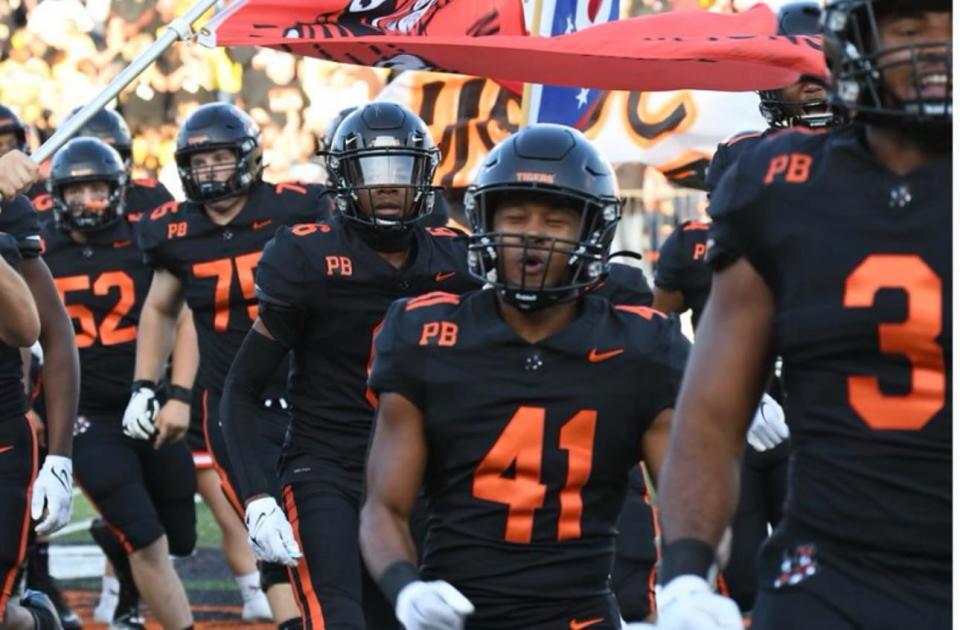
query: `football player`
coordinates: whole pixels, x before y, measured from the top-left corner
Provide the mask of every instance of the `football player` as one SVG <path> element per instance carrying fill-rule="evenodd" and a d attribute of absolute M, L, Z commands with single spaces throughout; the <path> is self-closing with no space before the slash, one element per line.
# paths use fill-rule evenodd
<path fill-rule="evenodd" d="M 187 201 L 160 206 L 141 219 L 140 238 L 145 255 L 155 271 L 142 314 L 138 335 L 133 393 L 124 416 L 124 433 L 137 439 L 151 439 L 155 432 L 175 439 L 188 430 L 193 383 L 173 381 L 184 389 L 175 391 L 157 414 L 156 387 L 170 353 L 172 337 L 184 300 L 191 310 L 198 340 L 200 362 L 196 380 L 201 389 L 207 444 L 224 489 L 240 515 L 244 510 L 237 497 L 238 479 L 223 442 L 218 406 L 226 375 L 235 354 L 258 312 L 253 279 L 265 244 L 281 226 L 315 222 L 329 215 L 329 201 L 320 185 L 271 184 L 262 180 L 262 151 L 259 128 L 248 115 L 230 104 L 213 103 L 200 106 L 184 120 L 177 138 L 176 160 Z M 256 403 L 261 423 L 255 460 L 246 464 L 261 467 L 265 476 L 274 477 L 288 421 L 285 364 L 275 369 Z M 290 591 L 288 571 L 276 564 L 260 569 L 277 624 L 298 624 L 300 616 Z M 173 371 L 178 372 L 179 356 L 173 356 Z"/>
<path fill-rule="evenodd" d="M 793 132 L 777 135 L 740 156 L 712 195 L 712 224 L 707 259 L 716 272 L 684 383 L 660 494 L 664 539 L 660 624 L 666 628 L 730 628 L 738 618 L 733 603 L 710 592 L 707 582 L 718 540 L 735 510 L 743 438 L 751 410 L 763 390 L 773 357 L 782 356 L 793 440 L 785 516 L 761 552 L 753 629 L 901 627 L 949 628 L 951 623 L 951 458 L 952 410 L 949 385 L 952 334 L 950 196 L 952 117 L 952 8 L 947 0 L 835 0 L 826 3 L 824 45 L 832 79 L 832 101 L 851 115 L 854 125 L 824 134 Z"/>
<path fill-rule="evenodd" d="M 152 444 L 124 436 L 121 423 L 133 370 L 137 325 L 152 275 L 151 269 L 142 263 L 134 231 L 125 211 L 127 171 L 120 153 L 95 138 L 74 138 L 54 155 L 47 183 L 52 199 L 53 220 L 43 227 L 44 255 L 66 309 L 73 319 L 81 361 L 81 391 L 74 450 L 77 480 L 107 523 L 118 534 L 138 588 L 164 628 L 185 628 L 193 623 L 186 594 L 169 557 L 191 554 L 196 541 L 194 495 L 196 487 L 190 454 L 185 445 L 160 434 Z M 136 626 L 127 607 L 117 607 L 114 626 Z"/>
<path fill-rule="evenodd" d="M 440 156 L 423 121 L 407 108 L 393 103 L 377 102 L 363 106 L 345 118 L 335 135 L 328 161 L 337 185 L 337 211 L 328 222 L 281 229 L 265 250 L 256 278 L 261 312 L 231 368 L 221 411 L 233 460 L 239 465 L 251 541 L 259 557 L 282 561 L 294 567 L 295 585 L 307 630 L 365 628 L 364 607 L 375 617 L 368 620 L 369 627 L 388 628 L 396 622 L 372 580 L 363 594 L 357 527 L 373 408 L 365 392 L 372 333 L 391 303 L 398 298 L 439 290 L 461 292 L 477 286 L 467 273 L 465 248 L 456 239 L 463 234 L 447 227 L 428 228 L 421 224 L 430 213 L 438 193 L 431 183 Z M 260 448 L 254 428 L 256 403 L 288 351 L 292 352 L 291 397 L 294 415 L 281 466 L 284 509 L 280 509 L 262 469 L 252 464 Z"/>
<path fill-rule="evenodd" d="M 747 436 L 738 507 L 732 526 L 732 546 L 730 556 L 722 575 L 722 585 L 744 613 L 751 609 L 756 595 L 756 560 L 759 547 L 780 520 L 786 494 L 789 451 L 789 430 L 780 406 L 772 396 L 764 396 Z M 745 132 L 718 146 L 708 171 L 707 184 L 712 191 L 723 174 L 742 152 L 774 133 L 791 128 L 827 130 L 842 120 L 842 116 L 828 104 L 825 83 L 813 77 L 805 77 L 796 83 L 780 90 L 760 91 L 760 109 L 770 126 L 763 132 Z M 677 314 L 690 309 L 694 327 L 698 324 L 709 294 L 712 272 L 706 260 L 709 223 L 689 221 L 680 225 L 663 243 L 655 270 L 655 308 Z M 778 12 L 778 34 L 787 36 L 818 35 L 822 9 L 819 3 L 803 0 L 784 5 Z M 780 395 L 780 380 L 774 380 L 768 389 L 775 397 Z"/>
<path fill-rule="evenodd" d="M 50 534 L 69 522 L 72 506 L 72 429 L 76 411 L 79 370 L 70 321 L 59 299 L 48 269 L 40 257 L 40 239 L 36 214 L 25 196 L 14 196 L 36 182 L 37 170 L 23 152 L 15 150 L 0 157 L 0 188 L 5 200 L 0 211 L 0 231 L 9 234 L 15 241 L 21 257 L 20 271 L 33 297 L 41 323 L 39 339 L 47 359 L 44 369 L 46 375 L 57 374 L 53 384 L 44 392 L 49 414 L 46 435 L 48 454 L 35 480 L 36 452 L 34 433 L 24 419 L 26 404 L 22 381 L 23 369 L 20 349 L 4 346 L 0 369 L 5 375 L 0 412 L 10 439 L 3 454 L 4 477 L 1 515 L 11 520 L 1 527 L 0 554 L 0 615 L 6 615 L 1 624 L 5 627 L 55 627 L 60 624 L 52 605 L 35 607 L 38 600 L 50 601 L 44 596 L 32 595 L 24 601 L 34 607 L 34 616 L 27 615 L 9 601 L 18 567 L 25 555 L 30 517 L 39 522 L 34 529 L 40 535 Z M 25 511 L 27 497 L 31 497 L 30 514 Z"/>
<path fill-rule="evenodd" d="M 78 130 L 75 137 L 90 137 L 99 139 L 114 148 L 122 158 L 128 180 L 126 188 L 126 197 L 123 204 L 124 212 L 131 216 L 133 220 L 139 220 L 142 214 L 174 199 L 164 185 L 154 179 L 140 178 L 132 178 L 132 138 L 130 130 L 122 116 L 113 109 L 101 109 Z M 27 194 L 40 216 L 41 224 L 51 218 L 50 211 L 53 207 L 53 200 L 48 190 L 44 187 L 36 187 Z M 71 116 L 77 113 L 78 108 L 71 112 Z"/>
<path fill-rule="evenodd" d="M 689 345 L 675 320 L 646 307 L 618 306 L 585 291 L 603 278 L 613 233 L 621 212 L 613 169 L 581 133 L 560 125 L 533 125 L 507 138 L 490 152 L 466 201 L 473 230 L 469 249 L 471 274 L 494 288 L 459 296 L 440 291 L 393 304 L 377 337 L 370 386 L 381 399 L 369 458 L 367 496 L 361 517 L 361 542 L 365 560 L 395 607 L 397 617 L 408 630 L 435 628 L 621 628 L 621 618 L 609 585 L 618 516 L 632 468 L 643 458 L 655 476 L 667 444 L 672 409 Z M 429 500 L 428 529 L 421 570 L 416 568 L 406 519 L 423 483 Z"/>

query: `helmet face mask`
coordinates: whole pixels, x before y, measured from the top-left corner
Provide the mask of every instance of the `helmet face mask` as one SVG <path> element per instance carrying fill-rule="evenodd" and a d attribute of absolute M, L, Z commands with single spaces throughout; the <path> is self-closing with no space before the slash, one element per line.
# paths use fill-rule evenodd
<path fill-rule="evenodd" d="M 911 127 L 940 127 L 952 124 L 952 42 L 948 39 L 937 41 L 908 38 L 890 43 L 885 36 L 886 27 L 899 21 L 923 20 L 927 12 L 952 13 L 947 0 L 918 0 L 912 3 L 901 0 L 835 0 L 828 4 L 824 15 L 825 49 L 833 80 L 833 100 L 835 105 L 849 111 L 859 119 L 879 124 L 892 124 Z"/>
<path fill-rule="evenodd" d="M 54 156 L 47 184 L 52 199 L 54 216 L 61 229 L 88 233 L 104 230 L 118 223 L 124 217 L 127 182 L 126 167 L 120 155 L 108 145 L 93 138 L 75 138 L 62 147 Z M 68 200 L 70 188 L 89 182 L 98 182 L 106 185 L 108 192 L 104 200 L 80 202 Z"/>
<path fill-rule="evenodd" d="M 803 76 L 796 84 L 776 90 L 759 90 L 760 101 L 759 110 L 771 128 L 784 128 L 798 126 L 819 129 L 833 126 L 837 121 L 834 113 L 827 98 L 824 81 L 817 77 Z M 819 35 L 822 11 L 819 4 L 811 0 L 799 0 L 782 6 L 778 14 L 778 35 L 791 37 Z M 824 89 L 807 90 L 811 86 Z M 814 95 L 804 96 L 812 91 Z"/>
<path fill-rule="evenodd" d="M 205 204 L 244 195 L 262 178 L 262 149 L 260 145 L 260 129 L 251 117 L 234 106 L 223 103 L 210 103 L 199 107 L 186 118 L 178 134 L 175 157 L 181 182 L 187 199 L 195 203 Z M 216 152 L 223 149 L 231 150 L 235 156 L 234 169 L 231 175 L 225 179 L 217 177 L 202 177 L 203 173 L 210 173 L 211 165 L 205 165 L 201 168 L 196 168 L 194 156 Z"/>
<path fill-rule="evenodd" d="M 393 103 L 371 103 L 349 114 L 338 127 L 327 155 L 327 165 L 337 196 L 337 209 L 345 218 L 367 230 L 375 230 L 387 239 L 391 233 L 398 235 L 406 233 L 433 211 L 436 194 L 432 183 L 440 158 L 439 150 L 435 147 L 425 123 L 409 109 Z"/>
<path fill-rule="evenodd" d="M 622 211 L 613 170 L 590 143 L 577 131 L 557 125 L 533 125 L 507 138 L 490 153 L 476 181 L 465 196 L 465 206 L 473 231 L 468 248 L 470 274 L 497 289 L 502 299 L 522 311 L 532 311 L 575 299 L 604 279 L 609 271 L 609 249 Z M 497 214 L 505 205 L 527 204 L 574 209 L 579 215 L 578 227 L 572 237 L 514 231 L 498 231 Z M 564 273 L 558 274 L 557 265 L 563 266 Z"/>

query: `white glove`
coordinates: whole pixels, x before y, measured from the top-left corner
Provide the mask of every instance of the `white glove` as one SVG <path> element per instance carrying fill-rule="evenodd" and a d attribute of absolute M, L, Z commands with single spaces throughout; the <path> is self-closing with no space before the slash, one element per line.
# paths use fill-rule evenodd
<path fill-rule="evenodd" d="M 248 532 L 249 542 L 257 559 L 267 562 L 273 562 L 295 567 L 302 554 L 294 538 L 292 528 L 275 499 L 269 496 L 256 499 L 247 504 L 245 515 L 245 522 Z"/>
<path fill-rule="evenodd" d="M 698 576 L 690 575 L 683 575 L 673 579 L 663 587 L 658 587 L 657 600 L 658 606 L 658 619 L 656 627 L 661 630 L 739 630 L 743 628 L 742 616 L 735 602 L 731 599 L 714 593 L 705 579 Z"/>
<path fill-rule="evenodd" d="M 41 521 L 34 527 L 37 534 L 46 535 L 56 531 L 65 526 L 70 520 L 72 512 L 73 489 L 72 462 L 70 458 L 56 455 L 47 455 L 32 488 L 31 515 L 34 520 Z"/>
<path fill-rule="evenodd" d="M 462 630 L 466 616 L 474 612 L 474 605 L 453 586 L 445 581 L 414 581 L 403 588 L 398 595 L 395 611 L 397 618 L 406 630 Z"/>
<path fill-rule="evenodd" d="M 153 388 L 144 384 L 135 387 L 124 413 L 122 422 L 124 435 L 133 439 L 150 440 L 156 431 L 155 420 L 159 410 L 159 405 Z"/>
<path fill-rule="evenodd" d="M 748 431 L 747 438 L 749 445 L 760 452 L 774 448 L 788 438 L 790 434 L 782 408 L 777 401 L 767 394 L 764 394 Z"/>

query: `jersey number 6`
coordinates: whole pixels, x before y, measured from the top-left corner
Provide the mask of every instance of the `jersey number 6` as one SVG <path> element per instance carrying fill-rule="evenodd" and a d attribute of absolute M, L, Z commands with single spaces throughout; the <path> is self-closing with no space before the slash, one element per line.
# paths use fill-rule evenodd
<path fill-rule="evenodd" d="M 507 505 L 508 513 L 505 531 L 505 540 L 517 543 L 530 543 L 532 539 L 535 511 L 543 506 L 547 488 L 541 481 L 541 476 L 546 418 L 546 408 L 522 406 L 518 409 L 475 471 L 473 479 L 473 497 Z M 583 508 L 581 490 L 590 477 L 597 415 L 596 410 L 582 410 L 567 421 L 560 430 L 559 448 L 568 452 L 567 478 L 559 496 L 560 510 L 557 532 L 557 540 L 572 540 L 581 537 L 581 519 Z M 512 466 L 514 472 L 512 477 L 505 476 Z"/>

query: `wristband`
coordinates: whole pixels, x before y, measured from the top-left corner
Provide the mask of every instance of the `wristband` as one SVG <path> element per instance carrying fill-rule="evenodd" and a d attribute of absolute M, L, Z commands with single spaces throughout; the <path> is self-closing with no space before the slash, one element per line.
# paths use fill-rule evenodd
<path fill-rule="evenodd" d="M 384 572 L 379 581 L 380 588 L 391 604 L 395 609 L 398 595 L 408 584 L 419 580 L 419 576 L 416 569 L 411 563 L 404 561 L 399 561 L 390 565 Z"/>
<path fill-rule="evenodd" d="M 713 547 L 704 541 L 693 538 L 685 538 L 666 544 L 663 549 L 659 575 L 661 584 L 665 585 L 674 578 L 683 575 L 694 575 L 707 579 L 715 562 L 715 551 Z"/>
<path fill-rule="evenodd" d="M 189 405 L 192 404 L 192 389 L 176 385 L 170 384 L 167 388 L 168 399 L 182 402 Z"/>
<path fill-rule="evenodd" d="M 143 379 L 135 380 L 132 385 L 132 391 L 135 392 L 142 388 L 146 388 L 152 390 L 156 390 L 156 384 L 154 381 Z"/>

